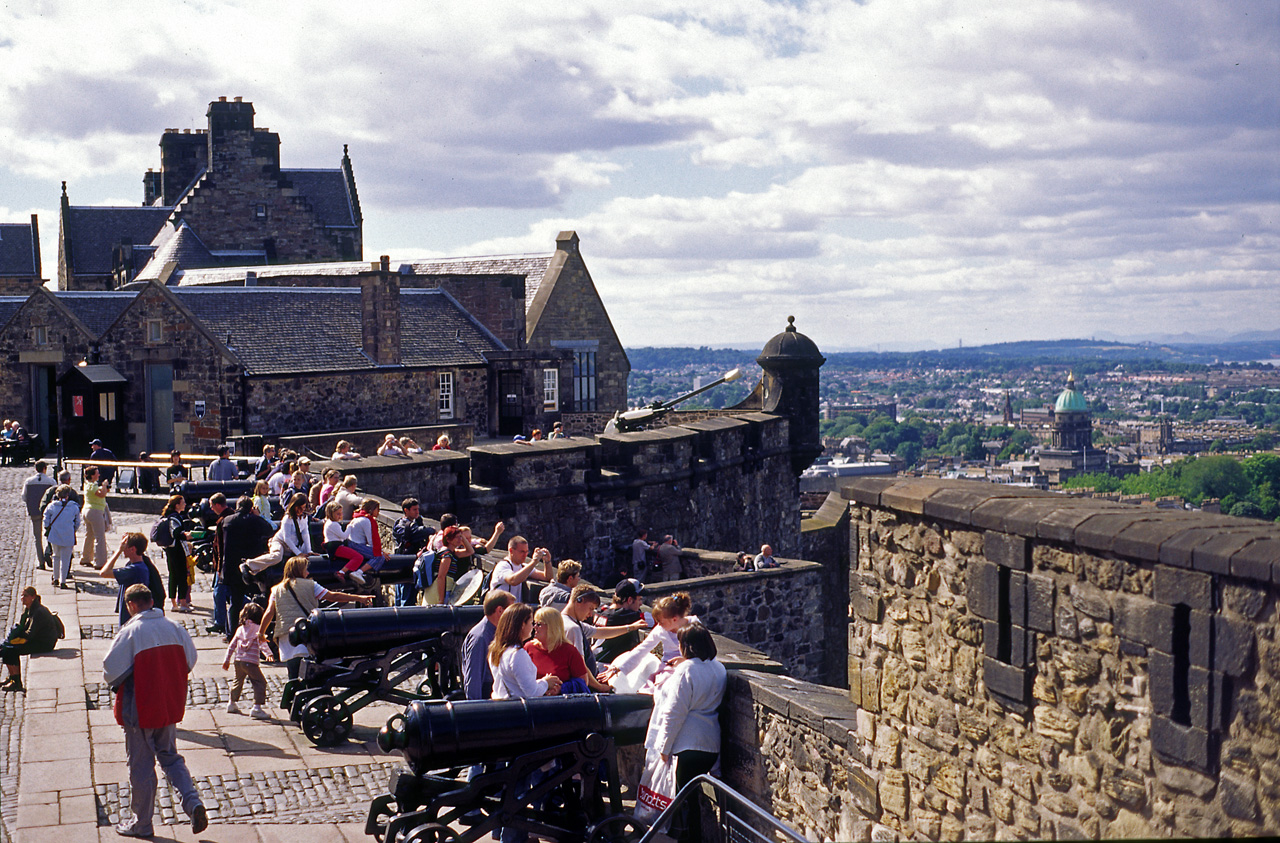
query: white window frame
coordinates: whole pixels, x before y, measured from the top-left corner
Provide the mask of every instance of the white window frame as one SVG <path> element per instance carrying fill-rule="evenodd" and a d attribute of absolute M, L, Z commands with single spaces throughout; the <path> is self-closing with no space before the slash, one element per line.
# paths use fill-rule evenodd
<path fill-rule="evenodd" d="M 544 409 L 552 411 L 558 409 L 559 403 L 559 370 L 554 368 L 543 369 L 543 383 Z"/>
<path fill-rule="evenodd" d="M 452 419 L 454 415 L 455 381 L 453 372 L 439 372 L 438 377 L 438 418 L 443 419 Z"/>
<path fill-rule="evenodd" d="M 146 341 L 149 343 L 159 343 L 163 341 L 163 324 L 161 319 L 149 319 L 146 323 Z"/>

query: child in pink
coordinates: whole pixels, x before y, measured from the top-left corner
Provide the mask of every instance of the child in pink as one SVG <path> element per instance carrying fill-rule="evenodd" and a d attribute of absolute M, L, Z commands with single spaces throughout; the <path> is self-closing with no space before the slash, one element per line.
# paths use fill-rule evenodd
<path fill-rule="evenodd" d="M 272 653 L 265 641 L 259 641 L 259 631 L 264 612 L 262 607 L 256 603 L 250 602 L 243 609 L 240 616 L 240 625 L 227 648 L 223 669 L 228 670 L 234 660 L 235 676 L 227 709 L 227 713 L 239 713 L 238 703 L 246 677 L 250 681 L 254 694 L 254 705 L 250 715 L 255 719 L 269 719 L 270 717 L 262 707 L 266 696 L 266 683 L 259 664 L 261 655 L 265 655 L 270 661 Z"/>

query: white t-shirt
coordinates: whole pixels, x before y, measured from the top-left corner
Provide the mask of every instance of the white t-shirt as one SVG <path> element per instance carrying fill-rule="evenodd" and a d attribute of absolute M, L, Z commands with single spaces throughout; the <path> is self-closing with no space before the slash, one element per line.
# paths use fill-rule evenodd
<path fill-rule="evenodd" d="M 324 521 L 323 536 L 325 542 L 344 542 L 347 536 L 347 532 L 339 521 L 333 520 Z"/>
<path fill-rule="evenodd" d="M 299 656 L 306 656 L 311 653 L 305 644 L 297 645 L 291 645 L 287 635 L 276 640 L 279 648 L 281 661 L 284 662 Z M 322 600 L 328 597 L 329 591 L 316 583 L 312 582 L 317 601 Z"/>
<path fill-rule="evenodd" d="M 509 593 L 519 602 L 522 597 L 523 583 L 513 585 L 509 584 L 509 579 L 517 573 L 523 565 L 518 567 L 508 559 L 504 559 L 496 563 L 491 573 L 490 582 L 490 592 L 497 590 Z"/>

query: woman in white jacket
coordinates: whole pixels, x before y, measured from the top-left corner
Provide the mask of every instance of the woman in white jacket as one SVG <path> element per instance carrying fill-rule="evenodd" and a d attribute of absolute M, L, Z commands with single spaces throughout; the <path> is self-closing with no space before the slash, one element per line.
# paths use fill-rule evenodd
<path fill-rule="evenodd" d="M 293 556 L 308 556 L 312 554 L 312 549 L 308 514 L 309 510 L 309 503 L 305 495 L 293 497 L 288 504 L 275 537 L 280 541 L 284 548 L 283 558 L 287 559 Z"/>
<path fill-rule="evenodd" d="M 721 735 L 718 713 L 726 686 L 726 669 L 716 658 L 717 652 L 711 633 L 700 623 L 694 622 L 679 629 L 677 636 L 681 656 L 672 675 L 657 690 L 645 744 L 648 752 L 658 754 L 665 764 L 675 758 L 676 793 L 697 776 L 711 771 L 720 755 Z M 676 818 L 671 831 L 677 840 L 698 839 L 702 830 L 697 800 L 685 803 L 693 807 L 687 816 Z"/>

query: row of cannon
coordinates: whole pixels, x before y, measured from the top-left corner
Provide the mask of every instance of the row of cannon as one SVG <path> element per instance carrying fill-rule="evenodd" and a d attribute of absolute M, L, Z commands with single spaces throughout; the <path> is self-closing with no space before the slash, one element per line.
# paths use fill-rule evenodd
<path fill-rule="evenodd" d="M 616 748 L 644 742 L 653 702 L 646 694 L 584 695 L 501 701 L 461 699 L 460 646 L 467 633 L 483 616 L 480 606 L 318 609 L 290 629 L 290 642 L 309 648 L 297 678 L 286 685 L 281 703 L 314 744 L 331 745 L 345 741 L 352 731 L 354 712 L 378 699 L 406 705 L 378 733 L 381 750 L 401 753 L 407 765 L 393 774 L 387 792 L 372 800 L 365 831 L 380 841 L 396 843 L 468 843 L 505 828 L 556 840 L 601 843 L 632 837 L 644 825 L 623 812 Z M 412 691 L 400 687 L 417 681 Z"/>

